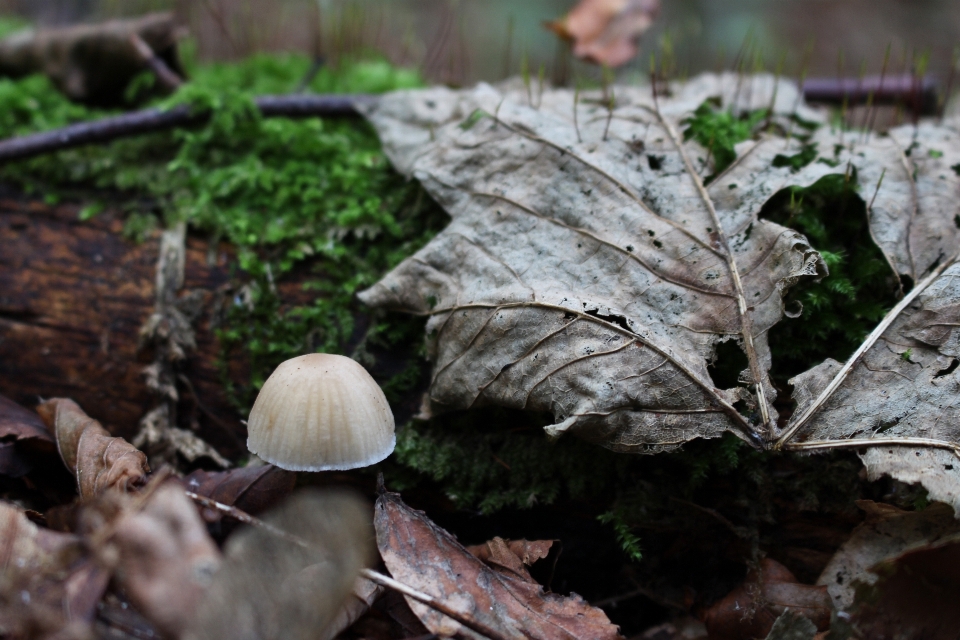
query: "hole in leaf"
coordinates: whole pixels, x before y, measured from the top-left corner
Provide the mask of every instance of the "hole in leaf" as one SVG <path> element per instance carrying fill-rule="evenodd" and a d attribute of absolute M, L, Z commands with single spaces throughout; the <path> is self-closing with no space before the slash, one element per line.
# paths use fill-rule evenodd
<path fill-rule="evenodd" d="M 943 377 L 948 375 L 954 372 L 960 365 L 960 359 L 954 357 L 952 361 L 946 368 L 939 371 L 932 377 L 936 378 L 934 379 Z"/>
<path fill-rule="evenodd" d="M 629 326 L 625 317 L 618 315 L 605 315 L 596 310 L 590 310 L 585 313 L 591 316 L 611 323 L 616 325 L 629 332 L 633 333 Z"/>
<path fill-rule="evenodd" d="M 664 156 L 659 156 L 647 154 L 647 158 L 649 166 L 652 170 L 660 170 L 662 167 Z"/>
<path fill-rule="evenodd" d="M 749 367 L 748 359 L 736 340 L 731 339 L 717 345 L 713 362 L 708 367 L 708 371 L 716 387 L 722 389 L 734 388 L 740 385 L 739 379 L 740 373 Z"/>
<path fill-rule="evenodd" d="M 892 420 L 882 422 L 876 432 L 877 434 L 884 433 L 895 426 L 900 423 L 900 418 L 898 417 Z"/>
<path fill-rule="evenodd" d="M 787 188 L 775 194 L 761 209 L 760 217 L 793 229 L 805 236 L 813 248 L 819 251 L 829 270 L 829 275 L 818 282 L 806 277 L 788 291 L 783 302 L 789 316 L 803 307 L 802 320 L 785 319 L 775 325 L 768 334 L 772 355 L 774 384 L 789 395 L 787 380 L 830 358 L 844 362 L 897 301 L 898 291 L 896 278 L 883 255 L 872 240 L 867 222 L 866 203 L 842 174 L 823 177 L 808 188 Z"/>

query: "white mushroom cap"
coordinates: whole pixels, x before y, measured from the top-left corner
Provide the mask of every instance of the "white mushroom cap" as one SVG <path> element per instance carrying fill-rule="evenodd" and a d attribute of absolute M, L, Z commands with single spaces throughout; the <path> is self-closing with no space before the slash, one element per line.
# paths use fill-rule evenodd
<path fill-rule="evenodd" d="M 248 449 L 270 463 L 282 468 L 295 471 L 344 470 L 368 466 L 383 460 L 393 452 L 396 443 L 394 417 L 381 389 L 363 367 L 351 359 L 340 355 L 322 354 L 308 354 L 283 362 L 266 381 L 257 398 L 248 420 Z"/>

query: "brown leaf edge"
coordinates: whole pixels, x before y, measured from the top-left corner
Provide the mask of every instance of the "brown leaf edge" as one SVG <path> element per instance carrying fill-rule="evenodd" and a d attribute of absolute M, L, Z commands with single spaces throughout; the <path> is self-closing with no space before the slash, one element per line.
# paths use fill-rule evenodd
<path fill-rule="evenodd" d="M 144 485 L 149 469 L 146 456 L 122 438 L 112 436 L 100 423 L 86 415 L 72 399 L 55 398 L 42 402 L 36 410 L 54 435 L 59 453 L 64 463 L 76 478 L 78 490 L 82 499 L 86 500 L 94 497 L 109 489 L 128 491 Z"/>
<path fill-rule="evenodd" d="M 708 609 L 703 616 L 711 640 L 744 640 L 766 636 L 771 630 L 778 617 L 789 611 L 802 615 L 812 621 L 820 632 L 830 627 L 832 603 L 826 587 L 801 584 L 787 568 L 772 559 L 765 558 L 760 561 L 759 566 L 749 572 L 743 583 Z"/>
<path fill-rule="evenodd" d="M 33 469 L 33 463 L 29 455 L 23 455 L 28 452 L 49 453 L 54 452 L 54 440 L 38 415 L 0 394 L 0 474 L 16 478 L 27 474 Z"/>
<path fill-rule="evenodd" d="M 487 630 L 473 629 L 491 638 L 527 638 L 543 640 L 589 638 L 600 640 L 621 638 L 618 628 L 612 624 L 602 610 L 592 607 L 576 594 L 567 597 L 543 592 L 542 586 L 506 572 L 495 571 L 474 556 L 449 533 L 429 520 L 423 512 L 414 510 L 404 504 L 399 494 L 387 492 L 381 482 L 374 517 L 378 546 L 384 561 L 394 578 L 445 604 L 463 617 L 474 620 Z M 459 633 L 472 637 L 461 625 L 415 602 L 408 601 L 414 611 L 431 631 L 438 634 Z"/>
<path fill-rule="evenodd" d="M 269 464 L 256 467 L 246 467 L 217 472 L 195 470 L 183 479 L 187 490 L 225 505 L 234 506 L 245 512 L 255 515 L 278 503 L 292 492 L 296 483 L 296 473 Z M 204 508 L 201 514 L 207 522 L 218 522 L 223 514 L 215 510 Z"/>

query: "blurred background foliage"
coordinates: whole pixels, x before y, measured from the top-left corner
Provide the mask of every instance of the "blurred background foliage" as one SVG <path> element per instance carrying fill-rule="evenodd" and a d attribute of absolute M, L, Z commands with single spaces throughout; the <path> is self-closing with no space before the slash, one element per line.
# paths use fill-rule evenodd
<path fill-rule="evenodd" d="M 568 49 L 541 25 L 562 15 L 576 3 L 569 0 L 0 0 L 0 14 L 19 15 L 39 24 L 59 24 L 141 14 L 147 11 L 173 10 L 194 36 L 200 60 L 231 60 L 266 51 L 311 52 L 332 61 L 342 56 L 375 50 L 398 66 L 420 68 L 428 80 L 460 84 L 494 80 L 519 73 L 525 61 L 534 72 L 543 66 L 556 81 L 598 74 L 596 69 L 570 60 Z M 663 57 L 679 76 L 730 67 L 746 48 L 750 51 L 745 70 L 783 68 L 785 74 L 798 76 L 805 67 L 809 75 L 829 76 L 879 72 L 889 45 L 891 71 L 905 71 L 926 66 L 930 73 L 946 79 L 955 56 L 960 25 L 960 3 L 955 0 L 664 0 L 662 16 L 643 40 L 640 56 L 620 71 L 621 80 L 647 75 L 651 53 Z"/>

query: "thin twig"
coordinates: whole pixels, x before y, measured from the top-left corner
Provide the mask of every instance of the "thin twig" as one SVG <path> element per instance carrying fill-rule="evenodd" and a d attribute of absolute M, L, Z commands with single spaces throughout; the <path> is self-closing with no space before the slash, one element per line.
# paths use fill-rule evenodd
<path fill-rule="evenodd" d="M 137 111 L 93 121 L 74 124 L 58 129 L 11 138 L 0 142 L 0 164 L 16 160 L 21 160 L 52 152 L 93 144 L 99 144 L 123 138 L 175 128 L 199 125 L 211 118 L 211 111 L 196 111 L 189 105 L 180 105 L 167 110 L 156 108 Z M 280 95 L 259 97 L 253 101 L 264 117 L 347 117 L 359 115 L 355 105 L 372 101 L 374 97 L 367 95 Z"/>
<path fill-rule="evenodd" d="M 170 92 L 174 91 L 183 84 L 183 79 L 169 67 L 163 59 L 157 56 L 155 52 L 138 34 L 135 33 L 130 36 L 130 41 L 138 55 L 149 68 L 161 85 Z"/>
<path fill-rule="evenodd" d="M 771 419 L 765 393 L 764 384 L 767 378 L 761 366 L 754 342 L 751 319 L 738 266 L 733 252 L 730 247 L 713 202 L 682 144 L 680 137 L 670 122 L 666 120 L 658 109 L 655 114 L 679 153 L 699 195 L 709 214 L 716 231 L 716 240 L 727 263 L 738 305 L 743 345 L 746 354 L 763 425 L 770 435 L 774 434 L 775 424 Z"/>
<path fill-rule="evenodd" d="M 508 640 L 502 634 L 473 618 L 467 613 L 455 610 L 443 602 L 379 572 L 364 568 L 360 572 L 361 576 L 377 584 L 392 589 L 425 605 L 451 618 L 464 626 L 493 640 Z M 262 528 L 272 534 L 304 548 L 309 548 L 313 546 L 307 541 L 270 524 L 235 507 L 218 502 L 190 491 L 185 491 L 186 496 L 201 506 L 220 512 L 242 523 Z"/>

